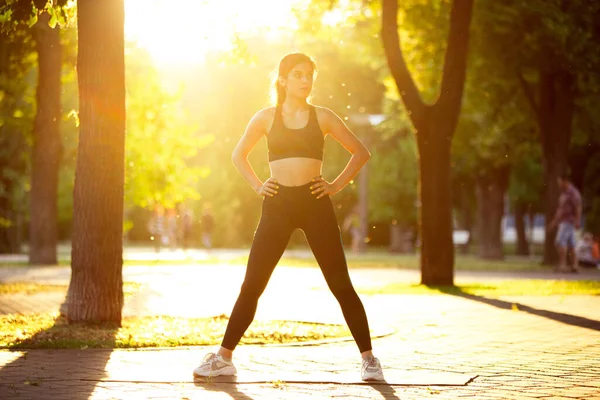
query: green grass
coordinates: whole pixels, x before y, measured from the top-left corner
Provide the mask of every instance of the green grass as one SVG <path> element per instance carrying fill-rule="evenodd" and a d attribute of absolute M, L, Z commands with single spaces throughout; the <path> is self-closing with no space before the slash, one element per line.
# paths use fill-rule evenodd
<path fill-rule="evenodd" d="M 67 286 L 63 285 L 55 285 L 41 284 L 25 282 L 15 282 L 11 283 L 4 283 L 0 284 L 0 295 L 5 295 L 21 293 L 28 294 L 34 294 L 44 292 L 63 292 L 67 290 Z"/>
<path fill-rule="evenodd" d="M 509 257 L 501 261 L 492 261 L 482 260 L 472 255 L 460 255 L 456 254 L 455 269 L 459 271 L 503 271 L 508 272 L 531 271 L 549 271 L 548 267 L 541 266 L 539 260 L 514 257 Z M 365 254 L 356 255 L 346 251 L 349 268 L 393 268 L 419 270 L 419 257 L 415 254 L 391 254 L 385 251 L 372 250 Z M 124 260 L 124 266 L 148 266 L 211 265 L 246 265 L 248 256 L 220 257 L 216 254 L 206 259 L 196 260 L 191 258 L 180 260 Z M 278 265 L 296 267 L 317 267 L 317 263 L 312 255 L 308 257 L 301 257 L 285 255 Z M 24 262 L 0 262 L 0 266 L 25 267 L 29 263 Z M 69 266 L 69 259 L 61 259 L 58 266 Z"/>
<path fill-rule="evenodd" d="M 411 294 L 428 295 L 445 293 L 450 294 L 460 294 L 464 293 L 478 296 L 489 297 L 530 295 L 535 296 L 566 295 L 592 295 L 596 296 L 600 295 L 600 281 L 575 281 L 553 280 L 512 280 L 506 281 L 480 283 L 474 283 L 465 285 L 449 286 L 435 286 L 415 285 L 399 283 L 387 285 L 382 287 L 364 288 L 357 287 L 357 291 L 362 294 L 374 295 L 377 294 Z"/>
<path fill-rule="evenodd" d="M 349 268 L 392 268 L 416 270 L 420 268 L 420 261 L 418 255 L 412 254 L 392 254 L 385 252 L 372 251 L 365 254 L 356 255 L 346 251 L 346 256 Z M 482 260 L 475 256 L 466 255 L 456 255 L 455 270 L 472 271 L 543 271 L 549 269 L 540 265 L 539 261 L 520 258 L 509 258 L 499 261 Z M 180 265 L 212 265 L 216 264 L 227 265 L 245 265 L 248 259 L 247 255 L 225 259 L 214 257 L 203 260 L 162 260 L 158 261 L 128 260 L 123 264 L 127 266 L 142 265 L 157 266 Z M 286 255 L 280 259 L 279 265 L 294 267 L 318 267 L 314 257 L 302 257 Z"/>
<path fill-rule="evenodd" d="M 30 282 L 12 282 L 8 283 L 0 283 L 0 295 L 19 294 L 33 294 L 49 292 L 66 292 L 69 286 L 65 285 L 58 285 L 42 284 Z M 134 282 L 123 282 L 123 289 L 125 296 L 131 295 L 141 290 L 142 284 Z"/>
<path fill-rule="evenodd" d="M 0 348 L 132 348 L 213 345 L 220 343 L 228 321 L 226 316 L 206 318 L 141 317 L 123 319 L 122 326 L 70 324 L 56 313 L 23 315 L 17 314 L 0 316 Z M 341 325 L 308 323 L 288 321 L 268 321 L 262 322 L 254 321 L 242 339 L 241 344 L 266 344 L 299 342 L 346 337 L 350 336 L 349 330 Z"/>
<path fill-rule="evenodd" d="M 18 260 L 14 261 L 0 261 L 0 268 L 15 267 L 28 267 L 30 266 L 28 261 L 24 260 Z M 70 266 L 70 259 L 68 258 L 63 258 L 65 259 L 60 259 L 58 260 L 58 264 L 48 265 L 47 265 L 42 266 L 44 267 Z"/>

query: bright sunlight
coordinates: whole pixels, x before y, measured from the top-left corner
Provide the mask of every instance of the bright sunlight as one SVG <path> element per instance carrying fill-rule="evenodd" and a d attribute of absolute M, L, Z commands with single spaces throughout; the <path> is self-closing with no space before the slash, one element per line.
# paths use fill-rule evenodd
<path fill-rule="evenodd" d="M 268 35 L 273 35 L 284 30 L 293 29 L 295 22 L 292 11 L 294 6 L 300 5 L 300 0 L 230 0 L 226 1 L 218 0 L 125 0 L 125 34 L 127 40 L 136 42 L 139 46 L 147 50 L 156 62 L 162 64 L 195 64 L 202 63 L 207 54 L 213 51 L 231 50 L 234 36 L 258 32 Z"/>

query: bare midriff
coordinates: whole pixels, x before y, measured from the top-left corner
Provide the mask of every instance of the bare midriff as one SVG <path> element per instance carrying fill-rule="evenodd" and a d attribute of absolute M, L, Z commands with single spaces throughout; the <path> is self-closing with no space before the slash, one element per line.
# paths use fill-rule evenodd
<path fill-rule="evenodd" d="M 312 179 L 321 176 L 322 161 L 315 159 L 300 157 L 293 157 L 272 161 L 268 164 L 270 165 L 271 177 L 284 186 L 301 186 L 310 182 Z"/>

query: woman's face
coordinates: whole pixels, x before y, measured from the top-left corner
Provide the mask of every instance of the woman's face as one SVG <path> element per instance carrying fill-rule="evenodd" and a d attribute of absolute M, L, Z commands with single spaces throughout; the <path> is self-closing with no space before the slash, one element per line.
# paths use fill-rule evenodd
<path fill-rule="evenodd" d="M 286 91 L 286 95 L 295 97 L 304 98 L 308 97 L 311 93 L 314 77 L 314 70 L 312 64 L 309 62 L 304 62 L 293 67 L 292 69 L 285 78 L 280 77 L 280 83 Z"/>

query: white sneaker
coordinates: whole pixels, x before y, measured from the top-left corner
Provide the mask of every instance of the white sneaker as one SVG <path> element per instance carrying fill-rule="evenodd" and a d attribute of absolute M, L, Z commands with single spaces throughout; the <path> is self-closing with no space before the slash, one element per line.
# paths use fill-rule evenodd
<path fill-rule="evenodd" d="M 362 364 L 361 373 L 361 377 L 363 381 L 380 381 L 384 380 L 383 373 L 380 360 L 373 356 L 367 359 L 363 359 Z"/>
<path fill-rule="evenodd" d="M 236 375 L 237 371 L 235 367 L 231 361 L 227 361 L 221 356 L 217 354 L 213 353 L 208 353 L 204 358 L 202 364 L 193 371 L 194 377 L 204 377 L 229 376 Z"/>

